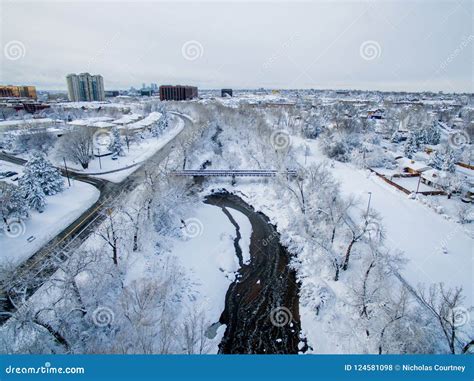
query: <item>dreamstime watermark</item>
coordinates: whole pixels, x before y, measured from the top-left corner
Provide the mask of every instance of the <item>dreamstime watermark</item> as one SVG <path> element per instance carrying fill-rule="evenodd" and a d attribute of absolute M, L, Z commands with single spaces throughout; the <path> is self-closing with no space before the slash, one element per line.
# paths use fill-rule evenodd
<path fill-rule="evenodd" d="M 100 306 L 93 311 L 92 316 L 92 321 L 96 326 L 100 327 L 104 327 L 112 324 L 114 320 L 115 316 L 113 310 L 108 307 Z"/>
<path fill-rule="evenodd" d="M 17 238 L 25 234 L 26 230 L 26 226 L 24 222 L 20 220 L 20 221 L 9 222 L 3 226 L 3 230 L 6 236 L 10 238 Z"/>
<path fill-rule="evenodd" d="M 454 327 L 461 327 L 469 323 L 470 321 L 470 315 L 469 310 L 461 306 L 457 307 L 454 307 L 451 311 L 451 315 L 453 320 L 452 323 Z"/>
<path fill-rule="evenodd" d="M 195 218 L 190 218 L 183 221 L 184 226 L 183 227 L 183 235 L 189 238 L 195 238 L 199 236 L 203 233 L 204 229 L 204 227 L 202 223 L 199 219 Z"/>
<path fill-rule="evenodd" d="M 191 41 L 186 41 L 183 45 L 181 50 L 182 54 L 185 59 L 190 61 L 194 61 L 202 57 L 204 53 L 204 49 L 202 44 L 198 41 L 194 40 L 189 40 Z"/>
<path fill-rule="evenodd" d="M 474 40 L 474 35 L 469 35 L 468 37 L 464 37 L 460 44 L 458 45 L 454 51 L 449 54 L 446 58 L 440 65 L 436 73 L 438 75 L 447 68 L 452 61 L 458 56 L 459 56 L 464 49 Z"/>
<path fill-rule="evenodd" d="M 50 362 L 44 362 L 46 363 L 42 366 L 29 367 L 25 366 L 21 367 L 15 366 L 10 365 L 5 368 L 5 373 L 8 374 L 60 374 L 85 374 L 85 370 L 84 367 L 53 367 Z"/>
<path fill-rule="evenodd" d="M 462 148 L 467 145 L 470 144 L 470 139 L 468 133 L 465 131 L 457 131 L 449 135 L 448 139 L 448 143 L 451 147 L 452 148 L 457 149 Z"/>
<path fill-rule="evenodd" d="M 110 131 L 101 130 L 94 132 L 93 139 L 93 144 L 95 151 L 99 150 L 100 152 L 105 151 L 107 150 L 109 146 L 113 143 L 114 138 Z"/>
<path fill-rule="evenodd" d="M 280 130 L 273 132 L 270 137 L 270 142 L 274 149 L 277 150 L 282 150 L 286 149 L 290 146 L 291 142 L 291 137 L 286 131 Z"/>
<path fill-rule="evenodd" d="M 275 230 L 274 230 L 271 235 L 262 240 L 262 245 L 265 247 L 270 244 L 270 243 L 273 239 L 278 237 L 279 235 L 277 231 Z"/>
<path fill-rule="evenodd" d="M 12 40 L 5 44 L 4 49 L 4 54 L 7 59 L 14 61 L 18 60 L 26 56 L 26 49 L 24 44 L 20 41 L 16 40 Z"/>
<path fill-rule="evenodd" d="M 286 41 L 279 47 L 279 49 L 275 52 L 262 64 L 262 68 L 265 70 L 270 68 L 277 60 L 279 60 L 284 53 L 292 44 L 299 36 L 298 34 L 294 34 Z"/>
<path fill-rule="evenodd" d="M 284 307 L 275 307 L 270 313 L 270 320 L 272 324 L 273 325 L 277 327 L 282 327 L 286 325 L 290 324 L 293 319 L 292 313 L 291 312 L 288 308 Z"/>
<path fill-rule="evenodd" d="M 372 40 L 368 40 L 363 42 L 360 46 L 359 51 L 360 55 L 364 60 L 371 61 L 376 59 L 380 57 L 382 52 L 381 45 L 376 41 Z"/>
<path fill-rule="evenodd" d="M 97 53 L 92 56 L 86 66 L 87 67 L 87 71 L 91 71 L 92 66 L 96 61 L 102 57 L 105 57 L 108 52 L 111 48 L 113 44 L 114 41 L 120 36 L 120 32 L 116 32 L 113 37 L 108 41 L 106 43 Z"/>

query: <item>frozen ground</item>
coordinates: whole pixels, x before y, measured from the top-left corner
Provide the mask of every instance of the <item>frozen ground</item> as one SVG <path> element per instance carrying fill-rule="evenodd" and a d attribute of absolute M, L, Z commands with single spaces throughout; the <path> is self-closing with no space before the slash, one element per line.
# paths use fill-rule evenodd
<path fill-rule="evenodd" d="M 6 235 L 2 230 L 0 233 L 0 245 L 1 249 L 0 260 L 0 266 L 16 266 L 27 259 L 77 218 L 99 198 L 99 191 L 92 185 L 72 180 L 69 188 L 65 178 L 65 190 L 58 194 L 46 198 L 46 207 L 44 212 L 40 213 L 30 210 L 30 217 L 23 223 L 16 226 L 15 233 L 10 236 Z M 23 167 L 11 163 L 1 162 L 0 169 L 2 171 L 8 170 L 17 172 L 21 175 Z M 28 237 L 34 237 L 34 241 L 28 242 Z"/>
<path fill-rule="evenodd" d="M 236 236 L 236 229 L 219 207 L 203 204 L 194 210 L 193 217 L 185 221 L 191 230 L 191 224 L 195 224 L 197 235 L 189 234 L 185 241 L 177 240 L 172 250 L 172 254 L 176 256 L 187 271 L 189 277 L 194 286 L 195 297 L 191 304 L 204 311 L 206 318 L 211 324 L 219 321 L 220 316 L 224 309 L 226 292 L 235 278 L 235 272 L 240 268 L 233 244 Z M 241 238 L 240 243 L 243 253 L 244 262 L 249 259 L 249 250 L 251 230 L 250 221 L 241 213 L 232 209 L 228 209 L 240 227 Z M 217 352 L 217 345 L 221 340 L 226 327 L 220 327 L 217 335 L 213 341 L 215 345 L 213 352 Z"/>

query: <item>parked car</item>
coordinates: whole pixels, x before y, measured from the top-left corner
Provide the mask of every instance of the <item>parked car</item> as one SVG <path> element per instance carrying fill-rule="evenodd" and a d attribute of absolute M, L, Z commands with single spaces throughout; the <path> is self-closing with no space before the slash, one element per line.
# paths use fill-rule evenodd
<path fill-rule="evenodd" d="M 4 172 L 1 172 L 0 175 L 0 179 L 2 179 L 9 178 L 13 176 L 18 175 L 18 173 L 13 171 L 8 171 Z"/>

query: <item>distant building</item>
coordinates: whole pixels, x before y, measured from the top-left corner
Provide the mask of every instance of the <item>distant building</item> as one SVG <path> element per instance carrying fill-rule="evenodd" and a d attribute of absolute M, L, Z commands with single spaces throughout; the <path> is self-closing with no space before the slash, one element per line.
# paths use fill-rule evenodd
<path fill-rule="evenodd" d="M 227 96 L 231 97 L 233 96 L 233 92 L 232 89 L 222 89 L 221 92 L 221 97 L 225 97 Z"/>
<path fill-rule="evenodd" d="M 385 110 L 380 109 L 376 109 L 374 110 L 369 110 L 367 113 L 367 118 L 372 119 L 383 119 L 384 111 Z"/>
<path fill-rule="evenodd" d="M 105 97 L 116 97 L 120 95 L 120 92 L 117 90 L 111 90 L 109 91 L 105 91 Z"/>
<path fill-rule="evenodd" d="M 8 85 L 6 86 L 0 85 L 0 97 L 28 98 L 37 99 L 36 87 L 34 86 L 16 86 Z"/>
<path fill-rule="evenodd" d="M 152 96 L 153 94 L 153 93 L 152 89 L 146 88 L 144 88 L 140 90 L 140 95 L 143 96 Z"/>
<path fill-rule="evenodd" d="M 160 93 L 160 100 L 176 100 L 176 101 L 192 99 L 198 96 L 198 88 L 191 86 L 179 86 L 164 85 L 159 87 Z"/>
<path fill-rule="evenodd" d="M 103 79 L 102 75 L 92 75 L 88 73 L 82 73 L 80 74 L 70 74 L 66 76 L 67 83 L 69 100 L 74 102 L 83 101 L 105 101 L 105 95 Z"/>

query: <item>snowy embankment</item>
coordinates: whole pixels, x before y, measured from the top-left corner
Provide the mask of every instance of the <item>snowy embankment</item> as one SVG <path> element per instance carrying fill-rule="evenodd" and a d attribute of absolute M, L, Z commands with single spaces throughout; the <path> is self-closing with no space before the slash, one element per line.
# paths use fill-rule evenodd
<path fill-rule="evenodd" d="M 382 217 L 382 223 L 386 232 L 386 244 L 390 249 L 402 251 L 408 261 L 401 275 L 414 287 L 422 283 L 426 285 L 443 282 L 450 287 L 463 286 L 466 298 L 465 305 L 473 305 L 473 283 L 472 274 L 474 241 L 472 237 L 472 229 L 445 218 L 426 206 L 414 200 L 410 199 L 406 195 L 387 184 L 370 172 L 358 169 L 352 165 L 333 161 L 331 170 L 336 179 L 340 182 L 343 193 L 348 196 L 355 195 L 361 200 L 361 211 L 367 206 L 368 198 L 368 191 L 372 193 L 370 207 L 376 210 Z M 328 160 L 319 152 L 318 142 L 308 140 L 304 142 L 310 147 L 311 154 L 307 157 L 308 163 Z"/>
<path fill-rule="evenodd" d="M 84 171 L 72 163 L 68 163 L 72 170 L 82 173 L 93 175 L 100 178 L 118 183 L 122 181 L 137 169 L 144 162 L 151 157 L 179 134 L 184 129 L 184 121 L 180 118 L 173 118 L 177 121 L 171 125 L 160 137 L 152 137 L 142 140 L 137 143 L 131 143 L 129 150 L 124 146 L 125 156 L 119 157 L 115 160 L 112 160 L 112 156 L 105 156 L 100 159 L 96 158 L 89 163 L 89 167 Z"/>
<path fill-rule="evenodd" d="M 2 231 L 0 235 L 0 247 L 2 248 L 0 258 L 0 266 L 11 267 L 16 267 L 31 256 L 64 229 L 77 218 L 99 198 L 100 193 L 94 186 L 79 181 L 71 180 L 70 188 L 65 178 L 65 188 L 63 192 L 55 195 L 46 197 L 46 207 L 43 213 L 30 210 L 30 216 L 27 220 L 12 227 L 12 231 L 8 235 Z M 1 162 L 1 166 L 2 170 L 9 170 L 17 172 L 21 175 L 23 170 L 22 166 L 9 163 Z"/>
<path fill-rule="evenodd" d="M 203 204 L 194 210 L 193 217 L 185 221 L 187 225 L 184 229 L 186 240 L 175 240 L 171 254 L 178 258 L 181 264 L 186 271 L 192 285 L 193 298 L 187 301 L 188 308 L 202 310 L 207 321 L 212 324 L 218 322 L 225 305 L 225 296 L 230 284 L 235 280 L 235 274 L 239 268 L 239 264 L 234 247 L 234 240 L 236 236 L 236 229 L 219 207 Z M 241 237 L 239 244 L 242 250 L 243 259 L 246 263 L 249 259 L 249 251 L 251 231 L 251 224 L 247 217 L 236 210 L 228 209 L 239 226 Z M 217 347 L 225 331 L 225 325 L 218 328 L 216 337 L 212 338 L 213 348 L 211 352 L 217 353 Z"/>

